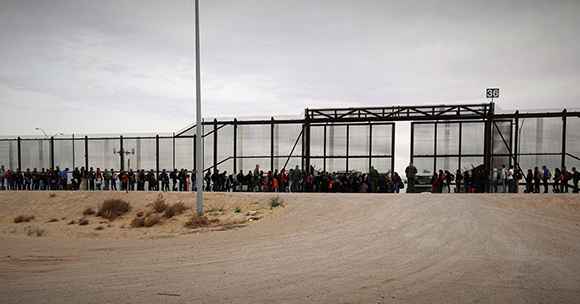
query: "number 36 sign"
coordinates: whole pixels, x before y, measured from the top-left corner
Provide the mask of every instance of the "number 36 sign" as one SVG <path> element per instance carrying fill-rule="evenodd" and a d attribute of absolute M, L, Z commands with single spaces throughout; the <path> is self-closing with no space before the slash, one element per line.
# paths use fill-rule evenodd
<path fill-rule="evenodd" d="M 487 88 L 486 91 L 486 97 L 489 98 L 499 98 L 499 88 Z"/>

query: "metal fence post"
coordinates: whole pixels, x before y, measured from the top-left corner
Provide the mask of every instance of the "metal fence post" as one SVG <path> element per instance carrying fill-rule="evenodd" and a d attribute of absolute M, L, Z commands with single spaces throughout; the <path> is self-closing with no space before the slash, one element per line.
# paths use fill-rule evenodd
<path fill-rule="evenodd" d="M 86 136 L 84 137 L 85 155 L 85 169 L 88 170 L 89 170 L 89 161 L 88 144 L 88 136 Z"/>
<path fill-rule="evenodd" d="M 372 130 L 372 123 L 369 123 L 369 152 L 368 167 L 369 173 L 371 172 L 372 164 L 372 141 L 373 137 Z"/>
<path fill-rule="evenodd" d="M 323 138 L 323 171 L 326 172 L 326 168 L 327 144 L 327 125 L 325 124 L 323 128 L 323 133 L 324 131 Z"/>
<path fill-rule="evenodd" d="M 218 169 L 217 167 L 218 159 L 217 161 L 218 145 L 218 134 L 217 119 L 214 118 L 214 122 L 213 129 L 214 127 L 213 142 L 213 167 L 214 171 Z"/>
<path fill-rule="evenodd" d="M 346 158 L 345 171 L 348 172 L 349 172 L 349 156 L 350 148 L 349 150 L 350 142 L 350 125 L 347 124 L 346 127 Z"/>
<path fill-rule="evenodd" d="M 18 169 L 21 169 L 22 164 L 21 151 L 21 137 L 18 137 L 17 140 L 17 155 L 18 165 Z"/>
<path fill-rule="evenodd" d="M 124 171 L 124 148 L 123 137 L 121 134 L 120 139 L 120 152 L 119 150 L 120 158 L 120 171 Z"/>
<path fill-rule="evenodd" d="M 237 170 L 237 119 L 234 118 L 233 131 L 233 173 L 235 177 Z"/>
<path fill-rule="evenodd" d="M 176 167 L 175 162 L 175 132 L 173 132 L 172 141 L 172 165 L 174 171 Z"/>
<path fill-rule="evenodd" d="M 195 172 L 197 169 L 197 139 L 196 141 L 197 136 L 195 133 L 193 136 L 193 168 Z M 203 141 L 202 142 L 203 144 Z"/>
<path fill-rule="evenodd" d="M 76 166 L 75 161 L 75 140 L 74 133 L 72 133 L 72 168 L 71 168 L 73 171 Z"/>
<path fill-rule="evenodd" d="M 159 136 L 157 133 L 156 138 L 156 178 L 158 181 L 159 177 L 160 166 L 159 149 Z"/>
<path fill-rule="evenodd" d="M 395 127 L 396 129 L 396 125 L 394 122 L 391 126 L 392 133 L 391 138 L 391 172 L 395 172 L 395 146 L 396 144 L 395 137 L 396 132 Z"/>
<path fill-rule="evenodd" d="M 51 137 L 50 140 L 50 145 L 49 149 L 50 153 L 50 160 L 51 170 L 53 170 L 55 169 L 55 165 L 54 148 L 54 137 Z"/>
<path fill-rule="evenodd" d="M 433 173 L 437 173 L 437 151 L 438 129 L 438 125 L 437 120 L 434 124 L 434 141 L 433 160 Z"/>
<path fill-rule="evenodd" d="M 519 122 L 519 111 L 516 111 L 514 116 L 515 116 L 514 120 L 515 120 L 514 140 L 514 156 L 513 154 L 514 160 L 514 167 L 519 167 L 519 133 L 520 129 Z"/>
<path fill-rule="evenodd" d="M 270 129 L 270 171 L 274 172 L 274 118 L 272 117 L 271 116 Z"/>
<path fill-rule="evenodd" d="M 414 161 L 414 136 L 415 126 L 415 122 L 411 122 L 411 129 L 410 134 L 411 132 L 410 145 L 410 163 L 413 163 Z"/>
<path fill-rule="evenodd" d="M 562 134 L 561 161 L 561 166 L 563 169 L 566 165 L 566 143 L 567 123 L 567 109 L 562 110 Z"/>

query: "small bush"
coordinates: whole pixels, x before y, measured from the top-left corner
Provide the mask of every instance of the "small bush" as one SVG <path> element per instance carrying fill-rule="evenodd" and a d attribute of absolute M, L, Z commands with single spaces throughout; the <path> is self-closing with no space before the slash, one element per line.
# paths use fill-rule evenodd
<path fill-rule="evenodd" d="M 240 207 L 236 207 L 234 210 L 234 213 L 241 213 L 241 211 L 242 211 Z"/>
<path fill-rule="evenodd" d="M 126 213 L 130 210 L 130 204 L 124 200 L 118 199 L 108 199 L 110 200 L 105 200 L 98 210 L 97 215 L 98 216 L 111 220 L 113 220 L 122 215 Z"/>
<path fill-rule="evenodd" d="M 38 227 L 33 227 L 29 226 L 26 230 L 28 236 L 33 236 L 40 237 L 45 235 L 46 233 L 46 231 L 45 230 Z"/>
<path fill-rule="evenodd" d="M 145 218 L 141 216 L 137 216 L 131 221 L 130 226 L 134 228 L 144 227 L 144 224 Z"/>
<path fill-rule="evenodd" d="M 21 215 L 14 218 L 14 223 L 19 223 L 28 222 L 32 221 L 35 217 L 31 215 Z"/>
<path fill-rule="evenodd" d="M 49 197 L 52 198 L 56 197 L 56 193 L 51 193 L 50 192 Z"/>
<path fill-rule="evenodd" d="M 53 218 L 47 221 L 47 223 L 49 223 L 58 222 L 59 220 L 55 218 Z"/>
<path fill-rule="evenodd" d="M 147 216 L 144 220 L 144 227 L 151 227 L 157 224 L 161 221 L 161 216 L 157 214 L 153 214 L 149 216 Z"/>
<path fill-rule="evenodd" d="M 98 231 L 106 229 L 102 226 L 98 226 L 94 229 Z"/>
<path fill-rule="evenodd" d="M 87 207 L 83 212 L 82 214 L 85 216 L 93 215 L 97 213 L 96 212 L 93 208 Z"/>
<path fill-rule="evenodd" d="M 160 193 L 155 201 L 153 202 L 152 207 L 155 212 L 160 213 L 164 212 L 168 206 L 164 199 L 162 194 Z"/>
<path fill-rule="evenodd" d="M 197 228 L 209 226 L 211 222 L 210 221 L 206 216 L 202 216 L 194 215 L 185 223 L 185 227 L 194 229 Z"/>
<path fill-rule="evenodd" d="M 83 226 L 87 225 L 89 224 L 89 220 L 85 218 L 81 218 L 78 222 L 78 225 Z"/>
<path fill-rule="evenodd" d="M 270 208 L 273 209 L 278 207 L 283 206 L 283 202 L 281 198 L 277 196 L 270 199 Z"/>
<path fill-rule="evenodd" d="M 179 202 L 165 208 L 164 217 L 169 218 L 171 218 L 178 215 L 181 215 L 187 208 L 183 202 Z"/>

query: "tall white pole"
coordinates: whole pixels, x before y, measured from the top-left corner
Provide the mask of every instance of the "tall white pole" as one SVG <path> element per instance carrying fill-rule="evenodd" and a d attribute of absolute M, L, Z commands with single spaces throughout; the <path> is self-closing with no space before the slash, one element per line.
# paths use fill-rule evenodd
<path fill-rule="evenodd" d="M 196 182 L 197 190 L 196 205 L 197 213 L 199 216 L 203 215 L 203 170 L 204 172 L 203 163 L 202 127 L 201 93 L 200 58 L 200 49 L 199 26 L 199 0 L 195 0 L 195 32 L 196 64 L 196 148 Z"/>

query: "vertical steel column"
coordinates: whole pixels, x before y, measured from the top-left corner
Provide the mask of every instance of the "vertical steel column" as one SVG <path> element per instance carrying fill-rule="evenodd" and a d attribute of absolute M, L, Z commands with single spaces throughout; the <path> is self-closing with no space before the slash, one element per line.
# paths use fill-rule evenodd
<path fill-rule="evenodd" d="M 176 167 L 175 160 L 175 132 L 173 132 L 172 141 L 172 165 L 174 171 Z"/>
<path fill-rule="evenodd" d="M 120 139 L 120 149 L 119 153 L 120 157 L 120 171 L 124 171 L 124 152 L 125 152 L 124 149 L 123 137 L 121 134 Z"/>
<path fill-rule="evenodd" d="M 411 122 L 411 127 L 410 150 L 410 163 L 414 163 L 414 138 L 415 126 L 415 122 Z"/>
<path fill-rule="evenodd" d="M 326 172 L 326 157 L 327 149 L 326 151 L 327 137 L 327 127 L 326 123 L 323 127 L 323 133 L 324 131 L 323 138 L 323 171 Z"/>
<path fill-rule="evenodd" d="M 368 164 L 368 170 L 369 174 L 371 172 L 372 164 L 372 138 L 373 140 L 372 131 L 372 123 L 369 122 L 369 152 L 368 157 L 369 155 Z"/>
<path fill-rule="evenodd" d="M 347 124 L 346 127 L 346 168 L 346 172 L 349 172 L 349 154 L 350 136 L 350 125 Z"/>
<path fill-rule="evenodd" d="M 489 179 L 491 171 L 492 145 L 492 125 L 494 117 L 494 103 L 490 103 L 490 108 L 484 120 L 484 170 L 488 181 L 485 186 L 484 191 L 487 192 L 489 191 Z"/>
<path fill-rule="evenodd" d="M 74 133 L 72 133 L 72 168 L 70 168 L 74 170 L 75 166 L 76 168 L 75 159 L 75 140 Z"/>
<path fill-rule="evenodd" d="M 50 155 L 50 160 L 51 170 L 54 170 L 55 168 L 54 148 L 54 137 L 51 137 L 50 140 L 50 145 L 49 149 Z"/>
<path fill-rule="evenodd" d="M 88 170 L 89 170 L 89 161 L 88 144 L 88 136 L 85 136 L 84 140 L 85 152 L 85 169 Z"/>
<path fill-rule="evenodd" d="M 22 164 L 21 160 L 21 137 L 18 137 L 17 140 L 17 152 L 18 168 L 16 169 L 21 169 Z"/>
<path fill-rule="evenodd" d="M 273 172 L 274 172 L 274 118 L 272 117 L 271 116 L 270 131 L 270 171 Z"/>
<path fill-rule="evenodd" d="M 562 134 L 561 161 L 561 166 L 562 168 L 566 166 L 566 143 L 567 123 L 567 109 L 564 109 L 562 113 Z"/>
<path fill-rule="evenodd" d="M 462 153 L 462 129 L 463 123 L 461 122 L 459 122 L 459 139 L 458 156 L 458 168 L 456 169 L 461 169 Z"/>
<path fill-rule="evenodd" d="M 156 178 L 158 181 L 159 177 L 160 166 L 159 149 L 159 136 L 157 133 L 156 138 Z"/>
<path fill-rule="evenodd" d="M 519 167 L 519 132 L 520 128 L 519 123 L 519 111 L 518 109 L 515 113 L 515 117 L 514 119 L 515 123 L 514 142 L 514 147 L 513 151 L 514 155 L 513 156 L 515 161 L 514 163 L 514 167 Z"/>
<path fill-rule="evenodd" d="M 214 171 L 218 169 L 217 167 L 217 163 L 218 143 L 218 134 L 217 119 L 214 118 L 214 123 L 213 127 L 214 131 L 213 138 L 213 167 Z"/>
<path fill-rule="evenodd" d="M 391 172 L 395 172 L 395 147 L 396 143 L 395 139 L 396 133 L 395 131 L 396 125 L 394 122 L 391 126 L 391 133 L 392 131 L 391 138 L 391 152 L 390 150 L 391 156 Z"/>
<path fill-rule="evenodd" d="M 238 119 L 234 118 L 233 133 L 233 172 L 234 176 L 236 175 L 237 169 L 237 120 Z"/>
<path fill-rule="evenodd" d="M 438 125 L 437 120 L 434 124 L 434 141 L 433 160 L 433 172 L 436 173 L 437 171 L 437 149 L 438 131 Z"/>
<path fill-rule="evenodd" d="M 308 110 L 306 108 L 305 115 L 305 128 L 304 139 L 305 145 L 304 149 L 305 153 L 305 162 L 306 170 L 310 171 L 310 161 L 311 163 L 310 156 L 311 158 L 310 149 L 310 118 L 308 114 Z"/>

